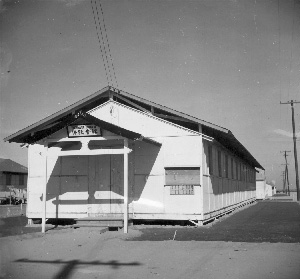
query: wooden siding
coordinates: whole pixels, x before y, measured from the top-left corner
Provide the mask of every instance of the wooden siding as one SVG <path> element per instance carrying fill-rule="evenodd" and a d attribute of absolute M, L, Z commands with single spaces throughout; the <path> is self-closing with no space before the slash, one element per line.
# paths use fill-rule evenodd
<path fill-rule="evenodd" d="M 246 201 L 253 200 L 255 199 L 255 169 L 251 167 L 218 144 L 204 140 L 203 143 L 203 211 L 205 216 L 204 219 L 211 217 L 218 214 L 227 208 L 231 208 Z M 212 170 L 208 167 L 211 166 Z"/>
<path fill-rule="evenodd" d="M 137 112 L 131 109 L 126 109 L 122 106 L 115 106 L 113 115 L 110 113 L 111 107 L 107 104 L 93 111 L 97 117 L 108 114 L 108 120 L 113 118 L 111 122 L 118 120 L 117 124 L 127 129 L 134 130 L 140 133 L 145 133 L 156 141 L 161 143 L 161 146 L 155 145 L 141 141 L 130 141 L 130 147 L 132 151 L 129 155 L 129 211 L 136 218 L 161 218 L 166 219 L 171 218 L 182 219 L 184 214 L 196 214 L 200 219 L 202 207 L 201 199 L 202 193 L 200 185 L 195 186 L 194 195 L 184 196 L 171 195 L 169 186 L 165 186 L 165 167 L 201 167 L 202 136 L 176 125 L 157 119 L 149 114 Z M 108 161 L 112 162 L 113 158 L 108 159 L 108 155 L 94 156 L 70 157 L 66 158 L 57 156 L 57 147 L 50 147 L 48 151 L 47 166 L 48 179 L 47 196 L 47 218 L 71 218 L 102 215 L 122 212 L 123 196 L 123 188 L 113 190 L 108 187 L 108 177 L 120 177 L 118 185 L 123 184 L 121 167 L 123 163 L 121 157 L 117 160 L 119 175 L 109 174 Z M 45 180 L 45 160 L 43 156 L 44 148 L 43 143 L 30 146 L 29 150 L 30 166 L 29 185 L 31 202 L 28 208 L 27 214 L 29 218 L 37 218 L 41 216 L 42 190 Z M 47 138 L 51 140 L 58 141 L 68 140 L 65 128 Z M 108 141 L 112 138 L 121 138 L 104 130 L 102 140 Z M 113 199 L 119 200 L 113 208 L 111 204 Z M 97 185 L 103 185 L 102 189 L 97 192 Z M 106 200 L 107 204 L 101 204 L 100 199 Z M 127 114 L 131 117 L 135 121 L 129 121 Z M 110 169 L 116 168 L 110 163 Z"/>

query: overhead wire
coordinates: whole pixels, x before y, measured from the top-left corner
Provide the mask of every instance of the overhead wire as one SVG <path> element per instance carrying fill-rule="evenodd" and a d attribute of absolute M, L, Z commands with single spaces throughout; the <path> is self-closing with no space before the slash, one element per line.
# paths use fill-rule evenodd
<path fill-rule="evenodd" d="M 97 1 L 95 0 L 95 8 L 97 16 L 98 21 L 98 25 L 100 29 L 100 31 L 102 47 L 103 48 L 106 61 L 106 62 L 108 66 L 108 75 L 112 84 L 113 84 L 113 82 L 110 67 L 111 69 L 109 62 L 107 51 L 106 48 L 107 50 L 106 42 L 104 40 L 104 36 L 103 34 L 104 32 L 101 25 L 99 13 L 97 5 Z M 99 0 L 98 2 L 100 2 Z"/>
<path fill-rule="evenodd" d="M 292 14 L 293 12 L 292 30 L 291 46 L 290 57 L 290 63 L 289 67 L 290 65 L 289 74 L 289 79 L 288 96 L 288 101 L 290 96 L 291 82 L 292 66 L 293 54 L 293 50 L 294 34 L 295 17 L 295 0 L 293 0 L 293 9 Z"/>
<path fill-rule="evenodd" d="M 106 78 L 108 85 L 110 85 L 106 63 L 104 57 L 104 51 L 102 50 L 102 46 L 99 34 L 97 21 L 96 18 L 94 9 L 93 5 L 93 1 L 91 0 L 91 4 L 93 15 L 95 25 L 96 29 L 97 36 L 99 44 L 100 51 L 101 53 L 102 61 L 104 65 L 104 67 Z"/>
<path fill-rule="evenodd" d="M 116 76 L 116 74 L 112 57 L 111 52 L 110 46 L 108 38 L 107 31 L 104 18 L 104 12 L 100 0 L 96 1 L 97 0 L 91 0 L 91 3 L 96 30 L 97 35 L 101 54 L 103 65 L 104 63 L 104 68 L 107 82 L 109 86 L 117 87 L 118 89 L 118 82 Z M 102 20 L 100 20 L 101 15 L 102 16 Z M 99 8 L 97 4 L 97 2 L 99 4 Z"/>
<path fill-rule="evenodd" d="M 281 66 L 281 34 L 280 17 L 280 0 L 277 0 L 277 5 L 278 23 L 278 72 L 279 78 L 278 76 L 279 84 L 279 105 L 282 101 L 282 85 L 281 70 L 280 72 Z M 283 128 L 282 117 L 282 112 L 281 110 L 282 106 L 280 106 L 280 120 L 281 128 Z"/>
<path fill-rule="evenodd" d="M 116 74 L 113 61 L 111 53 L 110 46 L 108 38 L 108 33 L 106 28 L 106 24 L 105 24 L 103 8 L 102 9 L 101 1 L 99 1 L 99 4 L 102 15 L 102 20 L 104 28 L 105 35 L 106 37 L 106 41 L 108 49 L 109 56 L 112 67 L 112 70 L 116 84 L 116 85 L 118 89 L 118 84 L 116 76 Z"/>

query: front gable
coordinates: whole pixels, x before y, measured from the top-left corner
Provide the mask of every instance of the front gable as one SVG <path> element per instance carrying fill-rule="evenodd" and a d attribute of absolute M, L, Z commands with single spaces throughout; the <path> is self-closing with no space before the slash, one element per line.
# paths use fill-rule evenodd
<path fill-rule="evenodd" d="M 165 120 L 157 117 L 149 113 L 135 109 L 131 107 L 124 105 L 112 100 L 111 100 L 87 112 L 89 114 L 97 118 L 112 124 L 131 131 L 141 134 L 145 137 L 149 138 L 156 137 L 165 137 L 188 136 L 195 136 L 200 135 L 200 133 L 190 130 L 184 127 Z"/>

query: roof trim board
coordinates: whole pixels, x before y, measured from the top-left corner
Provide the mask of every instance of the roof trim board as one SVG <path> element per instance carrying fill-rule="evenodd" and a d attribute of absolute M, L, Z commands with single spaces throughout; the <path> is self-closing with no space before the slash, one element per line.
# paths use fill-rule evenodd
<path fill-rule="evenodd" d="M 228 132 L 229 130 L 220 126 L 214 124 L 197 118 L 181 112 L 169 108 L 162 105 L 157 104 L 153 102 L 134 95 L 124 91 L 120 90 L 114 89 L 118 92 L 113 91 L 114 97 L 115 95 L 118 99 L 118 94 L 131 98 L 135 100 L 146 104 L 150 106 L 151 107 L 152 106 L 181 117 L 192 121 L 192 122 L 201 124 L 224 132 Z"/>
<path fill-rule="evenodd" d="M 43 125 L 47 125 L 71 113 L 72 114 L 76 114 L 77 111 L 87 104 L 92 102 L 98 98 L 101 94 L 108 93 L 109 89 L 109 86 L 106 87 L 85 98 L 61 110 L 37 122 L 13 134 L 5 138 L 4 141 L 8 141 L 10 142 L 15 138 L 27 132 L 31 132 Z"/>
<path fill-rule="evenodd" d="M 195 131 L 177 124 L 169 121 L 163 118 L 161 118 L 148 112 L 149 111 L 142 111 L 135 108 L 129 107 L 114 100 L 110 100 L 105 103 L 101 104 L 100 106 L 96 107 L 86 113 L 91 113 L 98 109 L 99 108 L 106 105 L 110 103 L 114 103 L 115 105 L 122 106 L 126 108 L 134 111 L 138 113 L 146 115 L 148 117 L 150 117 L 158 121 L 166 123 L 166 124 L 174 126 L 179 129 L 187 131 L 195 135 L 201 135 L 205 136 L 203 134 L 197 131 Z"/>

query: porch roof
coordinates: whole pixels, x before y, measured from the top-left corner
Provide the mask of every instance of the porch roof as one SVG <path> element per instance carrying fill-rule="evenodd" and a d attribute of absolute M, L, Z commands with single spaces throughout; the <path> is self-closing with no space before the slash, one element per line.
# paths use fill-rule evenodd
<path fill-rule="evenodd" d="M 110 123 L 97 118 L 87 113 L 80 111 L 76 114 L 72 114 L 66 117 L 64 117 L 58 121 L 54 121 L 46 125 L 40 125 L 39 128 L 35 128 L 30 134 L 28 132 L 26 136 L 20 138 L 19 142 L 31 144 L 37 142 L 58 131 L 79 120 L 84 120 L 91 124 L 95 124 L 101 128 L 122 137 L 136 141 L 137 140 L 160 146 L 162 144 L 158 142 L 149 138 L 143 137 L 142 134 L 131 131 Z"/>

